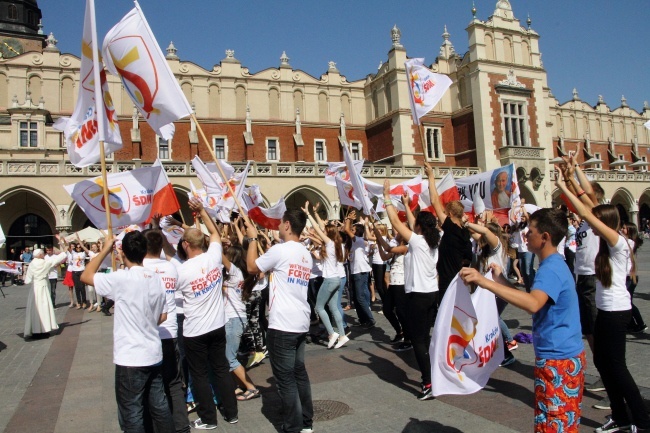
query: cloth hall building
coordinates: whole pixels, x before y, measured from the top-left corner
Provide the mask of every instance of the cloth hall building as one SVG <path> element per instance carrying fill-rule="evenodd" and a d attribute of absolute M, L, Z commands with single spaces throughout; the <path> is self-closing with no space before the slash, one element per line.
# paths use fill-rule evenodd
<path fill-rule="evenodd" d="M 449 75 L 454 83 L 439 104 L 423 120 L 426 155 L 422 156 L 420 134 L 412 122 L 404 63 L 409 55 L 398 28 L 386 29 L 386 57 L 378 70 L 369 65 L 366 79 L 349 82 L 332 61 L 319 78 L 294 68 L 284 52 L 278 65 L 253 73 L 230 50 L 210 71 L 179 57 L 173 43 L 167 49 L 167 60 L 217 156 L 241 171 L 250 160 L 248 183 L 259 184 L 267 204 L 273 204 L 284 194 L 288 207 L 303 205 L 305 200 L 322 203 L 323 212 L 334 218 L 340 211 L 336 189 L 324 183 L 325 162 L 342 160 L 339 137 L 346 138 L 355 157 L 366 159 L 363 175 L 377 183 L 388 177 L 400 182 L 422 173 L 423 156 L 432 163 L 439 179 L 450 170 L 459 178 L 515 162 L 522 196 L 530 203 L 550 207 L 556 197 L 553 168 L 549 159 L 578 150 L 577 158 L 591 177 L 604 187 L 608 201 L 618 206 L 623 218 L 637 223 L 650 218 L 650 173 L 646 172 L 650 132 L 642 125 L 650 119 L 648 103 L 639 112 L 622 100 L 617 108 L 600 100 L 594 105 L 580 99 L 576 91 L 570 101 L 557 101 L 547 84 L 547 73 L 542 64 L 538 33 L 515 17 L 509 0 L 499 0 L 492 15 L 484 21 L 474 15 L 467 27 L 468 51 L 462 54 L 456 52 L 446 28 L 432 70 Z M 51 126 L 55 120 L 71 114 L 77 99 L 80 60 L 77 54 L 60 53 L 54 35 L 42 33 L 41 13 L 36 0 L 0 1 L 0 203 L 0 224 L 9 239 L 0 257 L 10 248 L 52 243 L 50 235 L 59 231 L 77 231 L 90 223 L 61 186 L 99 175 L 99 165 L 80 169 L 69 164 L 62 134 Z M 160 157 L 181 203 L 185 203 L 190 179 L 196 179 L 189 161 L 197 154 L 205 161 L 211 159 L 192 120 L 178 120 L 173 140 L 164 141 L 140 118 L 119 79 L 109 75 L 109 87 L 118 116 L 124 147 L 107 160 L 110 173 L 150 165 Z"/>

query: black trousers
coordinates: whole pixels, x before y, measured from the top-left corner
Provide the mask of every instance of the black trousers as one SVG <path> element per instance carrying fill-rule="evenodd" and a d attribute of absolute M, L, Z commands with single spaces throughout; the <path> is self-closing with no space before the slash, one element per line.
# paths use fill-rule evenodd
<path fill-rule="evenodd" d="M 412 292 L 407 294 L 407 300 L 408 312 L 410 320 L 408 328 L 416 360 L 422 376 L 422 382 L 425 386 L 431 383 L 431 365 L 429 355 L 430 334 L 436 318 L 438 309 L 438 292 L 423 293 L 417 292 Z"/>
<path fill-rule="evenodd" d="M 223 413 L 225 417 L 230 418 L 236 417 L 238 413 L 235 392 L 235 386 L 232 376 L 229 371 L 229 365 L 225 353 L 226 339 L 225 326 L 199 336 L 193 337 L 184 336 L 183 340 L 185 349 L 185 353 L 192 379 L 193 393 L 195 400 L 198 404 L 197 412 L 202 421 L 207 424 L 217 424 L 216 408 L 213 402 L 212 393 L 209 380 L 209 372 L 211 369 L 214 376 L 213 389 L 218 402 L 223 406 Z"/>
<path fill-rule="evenodd" d="M 83 271 L 72 271 L 72 275 L 77 302 L 80 306 L 86 303 L 86 295 L 85 284 L 79 279 Z"/>
<path fill-rule="evenodd" d="M 162 367 L 162 375 L 164 388 L 174 423 L 176 433 L 189 433 L 190 431 L 188 414 L 185 402 L 185 396 L 183 388 L 183 375 L 180 355 L 177 342 L 177 339 L 169 338 L 171 339 L 162 339 L 163 360 Z"/>
<path fill-rule="evenodd" d="M 406 335 L 408 333 L 405 328 L 405 323 L 408 316 L 406 313 L 406 294 L 404 289 L 404 285 L 389 285 L 382 298 L 383 303 L 382 310 L 385 316 L 397 334 L 402 333 Z"/>

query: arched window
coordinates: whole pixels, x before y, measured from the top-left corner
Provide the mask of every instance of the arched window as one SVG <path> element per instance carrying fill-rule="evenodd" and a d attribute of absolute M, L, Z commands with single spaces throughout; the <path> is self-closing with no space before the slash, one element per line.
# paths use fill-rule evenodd
<path fill-rule="evenodd" d="M 61 82 L 61 111 L 67 113 L 72 113 L 74 105 L 75 98 L 74 97 L 74 83 L 73 79 L 69 77 L 64 77 Z"/>
<path fill-rule="evenodd" d="M 18 13 L 17 8 L 15 5 L 11 4 L 9 5 L 8 6 L 8 13 L 7 15 L 8 19 L 18 20 Z"/>
<path fill-rule="evenodd" d="M 4 74 L 0 74 L 0 108 L 7 108 L 9 103 L 8 98 L 8 89 L 7 78 Z"/>
<path fill-rule="evenodd" d="M 507 63 L 512 63 L 513 61 L 512 42 L 510 38 L 504 38 L 504 61 Z"/>
<path fill-rule="evenodd" d="M 247 103 L 246 100 L 246 90 L 243 86 L 239 86 L 235 88 L 236 106 L 236 110 L 235 114 L 236 118 L 240 119 L 244 119 L 246 116 Z"/>
<path fill-rule="evenodd" d="M 192 94 L 193 90 L 191 84 L 186 82 L 181 85 L 181 88 L 184 95 L 188 102 L 191 104 L 193 99 L 192 98 Z"/>
<path fill-rule="evenodd" d="M 294 115 L 295 117 L 296 110 L 299 110 L 301 115 L 301 119 L 305 119 L 306 118 L 306 114 L 304 110 L 303 101 L 303 95 L 301 91 L 297 90 L 293 92 L 294 110 L 292 114 L 292 119 Z"/>
<path fill-rule="evenodd" d="M 31 93 L 31 99 L 34 104 L 38 104 L 39 101 L 42 95 L 42 82 L 40 76 L 34 75 L 29 78 L 29 89 Z"/>
<path fill-rule="evenodd" d="M 522 44 L 522 56 L 523 64 L 526 65 L 531 65 L 531 57 L 530 46 L 527 41 L 523 41 Z"/>
<path fill-rule="evenodd" d="M 341 97 L 341 110 L 346 121 L 347 122 L 352 122 L 351 115 L 350 98 L 347 94 L 343 94 Z"/>
<path fill-rule="evenodd" d="M 280 98 L 279 91 L 275 88 L 271 88 L 269 91 L 269 117 L 272 119 L 280 119 Z"/>
<path fill-rule="evenodd" d="M 486 34 L 485 37 L 485 49 L 486 53 L 485 54 L 487 59 L 490 60 L 495 60 L 494 46 L 494 42 L 493 38 L 491 34 Z"/>
<path fill-rule="evenodd" d="M 326 94 L 327 93 L 322 92 L 318 95 L 319 117 L 319 121 L 322 122 L 327 122 L 329 121 L 328 104 L 328 98 Z"/>
<path fill-rule="evenodd" d="M 209 88 L 208 107 L 209 105 L 209 118 L 220 118 L 220 88 L 216 85 L 211 85 Z"/>

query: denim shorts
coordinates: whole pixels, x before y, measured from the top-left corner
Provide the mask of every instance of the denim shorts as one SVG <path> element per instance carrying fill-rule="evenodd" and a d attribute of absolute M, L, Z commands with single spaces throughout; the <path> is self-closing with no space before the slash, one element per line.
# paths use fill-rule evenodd
<path fill-rule="evenodd" d="M 235 317 L 229 319 L 225 325 L 226 339 L 226 355 L 229 365 L 229 370 L 233 371 L 241 365 L 237 358 L 237 353 L 244 330 L 244 323 L 243 318 Z"/>

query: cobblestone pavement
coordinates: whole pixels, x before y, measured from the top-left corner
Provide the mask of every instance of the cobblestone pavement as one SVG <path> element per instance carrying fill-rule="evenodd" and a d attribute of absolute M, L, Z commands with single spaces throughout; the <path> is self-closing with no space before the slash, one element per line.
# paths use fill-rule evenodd
<path fill-rule="evenodd" d="M 331 433 L 345 432 L 412 433 L 439 432 L 516 432 L 532 430 L 533 409 L 532 374 L 534 357 L 532 346 L 520 344 L 515 352 L 518 362 L 495 372 L 484 390 L 469 396 L 444 396 L 431 401 L 421 402 L 416 399 L 420 379 L 412 352 L 394 352 L 389 342 L 394 334 L 384 317 L 375 312 L 378 326 L 370 331 L 353 329 L 352 340 L 343 349 L 329 351 L 319 344 L 307 345 L 306 360 L 319 419 L 315 424 L 315 431 Z M 27 286 L 4 287 L 5 297 L 0 298 L 0 432 L 47 432 L 66 433 L 119 432 L 114 393 L 114 368 L 112 362 L 112 317 L 70 309 L 67 289 L 59 283 L 56 314 L 62 330 L 47 340 L 23 341 L 23 331 Z M 277 432 L 279 424 L 279 401 L 269 365 L 267 360 L 249 372 L 262 394 L 262 398 L 239 404 L 239 423 L 234 426 L 221 421 L 216 432 Z M 650 401 L 650 370 L 645 359 L 650 345 L 650 333 L 628 336 L 627 365 L 645 397 Z M 641 248 L 638 259 L 640 283 L 634 300 L 646 319 L 650 320 L 650 248 Z M 605 394 L 585 392 L 581 432 L 589 432 L 602 423 L 608 412 L 591 408 Z M 509 305 L 503 315 L 512 332 L 531 332 L 531 318 L 525 313 Z M 597 375 L 588 350 L 587 384 L 596 382 Z M 349 322 L 355 322 L 353 313 L 346 316 Z"/>

